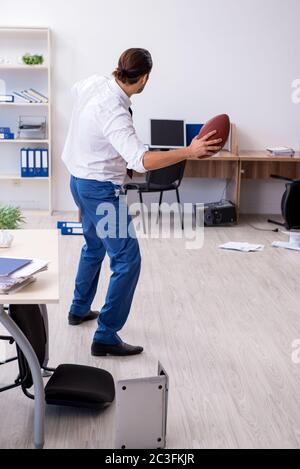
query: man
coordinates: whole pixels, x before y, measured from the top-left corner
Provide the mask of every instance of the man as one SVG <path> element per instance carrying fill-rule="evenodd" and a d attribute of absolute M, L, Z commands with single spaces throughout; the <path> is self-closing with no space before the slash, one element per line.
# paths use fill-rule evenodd
<path fill-rule="evenodd" d="M 63 154 L 63 160 L 71 174 L 71 190 L 75 201 L 81 212 L 85 241 L 81 256 L 76 282 L 74 297 L 69 316 L 69 325 L 79 325 L 86 321 L 98 319 L 98 326 L 92 346 L 92 356 L 119 356 L 136 355 L 143 352 L 143 348 L 125 344 L 118 334 L 125 324 L 129 315 L 141 268 L 141 257 L 137 239 L 130 237 L 103 237 L 97 235 L 97 226 L 102 217 L 97 210 L 101 203 L 111 203 L 119 217 L 119 194 L 125 181 L 126 173 L 133 170 L 141 173 L 170 166 L 192 157 L 207 158 L 219 149 L 220 140 L 207 141 L 214 133 L 200 140 L 195 138 L 190 147 L 167 152 L 156 152 L 146 151 L 144 145 L 137 136 L 133 124 L 130 98 L 144 90 L 152 69 L 152 59 L 150 53 L 143 49 L 129 49 L 122 54 L 112 79 L 98 76 L 94 76 L 75 85 L 73 89 L 75 103 L 69 131 Z M 106 254 L 110 257 L 112 274 L 105 303 L 100 314 L 91 311 L 91 306 L 96 295 L 102 262 Z M 128 227 L 132 220 L 127 213 Z"/>

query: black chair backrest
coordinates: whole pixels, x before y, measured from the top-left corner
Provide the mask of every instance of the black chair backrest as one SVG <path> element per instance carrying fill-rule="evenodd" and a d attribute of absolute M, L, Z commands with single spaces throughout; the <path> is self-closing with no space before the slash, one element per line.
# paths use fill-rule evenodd
<path fill-rule="evenodd" d="M 23 333 L 31 345 L 35 353 L 42 368 L 45 360 L 46 348 L 46 341 L 47 343 L 44 321 L 40 309 L 38 305 L 10 305 L 10 315 L 12 319 Z M 31 373 L 27 361 L 19 348 L 17 346 L 20 374 L 20 378 L 26 389 L 30 389 L 33 384 Z"/>
<path fill-rule="evenodd" d="M 165 168 L 148 172 L 146 178 L 147 183 L 149 188 L 151 185 L 162 186 L 168 186 L 173 184 L 177 182 L 177 188 L 179 188 L 181 184 L 183 178 L 186 165 L 186 160 L 175 165 Z"/>
<path fill-rule="evenodd" d="M 285 225 L 288 230 L 296 229 L 300 229 L 300 181 L 297 180 L 293 182 L 286 185 L 286 191 L 283 197 L 282 202 L 282 214 L 285 221 Z"/>

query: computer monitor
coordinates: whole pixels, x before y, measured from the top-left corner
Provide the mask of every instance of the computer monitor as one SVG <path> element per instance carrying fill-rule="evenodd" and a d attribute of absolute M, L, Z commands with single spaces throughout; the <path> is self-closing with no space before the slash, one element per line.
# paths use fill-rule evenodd
<path fill-rule="evenodd" d="M 204 124 L 186 124 L 186 143 L 188 147 L 192 142 L 194 138 L 198 136 Z"/>
<path fill-rule="evenodd" d="M 185 147 L 186 143 L 186 129 L 184 120 L 159 120 L 151 119 L 151 147 L 164 149 L 165 148 L 180 148 Z"/>

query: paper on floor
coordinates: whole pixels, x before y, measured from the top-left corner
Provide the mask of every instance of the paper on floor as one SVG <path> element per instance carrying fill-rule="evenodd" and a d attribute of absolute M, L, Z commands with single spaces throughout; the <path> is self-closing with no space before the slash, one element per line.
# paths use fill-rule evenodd
<path fill-rule="evenodd" d="M 254 244 L 235 242 L 230 242 L 223 245 L 219 246 L 220 249 L 228 250 L 232 250 L 242 252 L 262 252 L 264 249 L 264 245 Z"/>

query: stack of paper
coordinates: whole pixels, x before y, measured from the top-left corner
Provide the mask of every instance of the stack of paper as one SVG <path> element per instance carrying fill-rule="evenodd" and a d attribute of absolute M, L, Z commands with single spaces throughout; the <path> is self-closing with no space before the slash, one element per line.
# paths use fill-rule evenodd
<path fill-rule="evenodd" d="M 3 275 L 0 275 L 0 295 L 6 295 L 15 293 L 21 289 L 32 283 L 37 279 L 33 276 L 48 269 L 49 261 L 42 260 L 38 259 L 33 259 L 30 261 L 23 259 L 15 259 L 16 263 L 20 263 L 21 267 Z M 3 266 L 11 264 L 13 259 L 1 257 L 0 262 Z M 25 262 L 19 262 L 23 260 Z M 11 262 L 6 262 L 9 260 Z"/>
<path fill-rule="evenodd" d="M 30 89 L 21 91 L 17 92 L 14 92 L 14 95 L 19 99 L 28 103 L 39 104 L 46 104 L 49 102 L 48 98 L 41 93 L 39 92 L 34 89 Z"/>
<path fill-rule="evenodd" d="M 22 289 L 36 280 L 34 277 L 15 279 L 14 279 L 10 277 L 0 277 L 0 294 L 3 295 L 8 295 L 16 292 Z"/>
<path fill-rule="evenodd" d="M 296 154 L 295 153 L 294 149 L 286 147 L 277 147 L 273 148 L 267 148 L 267 151 L 273 156 L 283 156 L 292 157 Z"/>
<path fill-rule="evenodd" d="M 242 252 L 262 252 L 264 249 L 264 245 L 254 244 L 235 242 L 230 242 L 223 245 L 219 246 L 220 249 L 228 250 L 232 250 Z"/>

